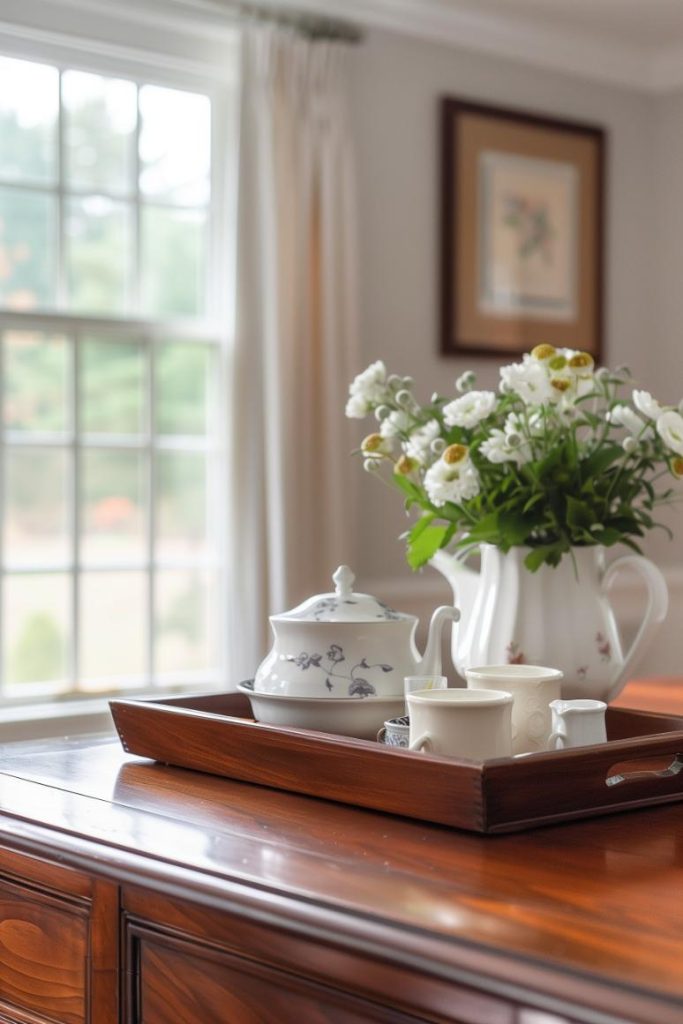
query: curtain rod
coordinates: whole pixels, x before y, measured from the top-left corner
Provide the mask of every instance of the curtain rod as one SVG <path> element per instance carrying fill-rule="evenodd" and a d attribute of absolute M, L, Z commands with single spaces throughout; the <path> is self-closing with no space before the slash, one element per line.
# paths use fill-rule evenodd
<path fill-rule="evenodd" d="M 315 39 L 326 39 L 353 44 L 363 42 L 364 34 L 360 27 L 350 22 L 292 8 L 254 4 L 237 0 L 227 0 L 227 5 L 241 17 L 245 19 L 253 18 L 271 22 L 289 27 Z"/>

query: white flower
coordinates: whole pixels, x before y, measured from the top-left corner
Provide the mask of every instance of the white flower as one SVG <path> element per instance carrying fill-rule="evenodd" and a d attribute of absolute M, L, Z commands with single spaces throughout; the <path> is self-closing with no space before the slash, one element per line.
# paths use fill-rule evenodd
<path fill-rule="evenodd" d="M 620 403 L 612 408 L 607 414 L 607 418 L 608 422 L 616 425 L 622 426 L 632 435 L 638 437 L 644 437 L 651 436 L 651 428 L 647 428 L 640 416 L 628 405 Z"/>
<path fill-rule="evenodd" d="M 679 455 L 683 455 L 683 417 L 680 413 L 673 411 L 666 411 L 657 419 L 656 426 L 657 432 L 668 447 L 674 452 Z"/>
<path fill-rule="evenodd" d="M 512 412 L 507 415 L 504 425 L 504 432 L 506 435 L 513 434 L 525 435 L 529 427 L 532 433 L 537 433 L 540 425 L 541 433 L 543 429 L 543 424 L 542 417 L 539 417 L 534 414 L 528 418 L 528 427 L 527 421 L 523 415 L 515 412 Z"/>
<path fill-rule="evenodd" d="M 623 440 L 622 445 L 623 450 L 626 454 L 630 455 L 637 451 L 639 447 L 637 440 L 632 436 L 628 436 Z"/>
<path fill-rule="evenodd" d="M 555 409 L 558 418 L 563 425 L 570 425 L 579 415 L 579 409 L 572 398 L 564 395 L 556 406 Z"/>
<path fill-rule="evenodd" d="M 514 392 L 528 405 L 536 406 L 552 400 L 553 392 L 546 370 L 542 364 L 530 359 L 500 369 L 501 384 L 507 392 Z"/>
<path fill-rule="evenodd" d="M 540 437 L 544 435 L 546 429 L 544 417 L 540 411 L 532 412 L 528 417 L 528 426 L 531 436 Z"/>
<path fill-rule="evenodd" d="M 634 404 L 637 410 L 649 419 L 656 420 L 661 416 L 664 410 L 660 404 L 646 391 L 633 389 L 632 395 Z"/>
<path fill-rule="evenodd" d="M 490 462 L 497 464 L 508 462 L 513 462 L 520 466 L 531 460 L 532 456 L 530 445 L 518 434 L 511 431 L 506 433 L 498 429 L 493 429 L 486 440 L 482 443 L 479 450 Z"/>
<path fill-rule="evenodd" d="M 374 458 L 380 460 L 387 456 L 391 456 L 393 449 L 393 440 L 389 438 L 384 438 L 378 433 L 374 433 L 364 438 L 361 444 L 361 450 L 366 458 Z"/>
<path fill-rule="evenodd" d="M 345 415 L 349 418 L 356 418 L 360 419 L 365 417 L 369 413 L 370 408 L 366 398 L 359 394 L 357 395 L 350 395 L 345 408 Z"/>
<path fill-rule="evenodd" d="M 431 502 L 438 507 L 442 506 L 447 502 L 453 502 L 457 504 L 475 497 L 479 493 L 480 483 L 478 473 L 468 457 L 464 458 L 458 462 L 449 464 L 442 456 L 426 472 L 424 480 L 425 489 Z"/>
<path fill-rule="evenodd" d="M 354 379 L 349 388 L 350 396 L 346 406 L 346 416 L 350 418 L 363 418 L 370 410 L 372 406 L 381 404 L 387 396 L 387 377 L 385 364 L 380 360 L 373 363 Z"/>
<path fill-rule="evenodd" d="M 455 384 L 456 390 L 462 393 L 468 391 L 473 387 L 476 380 L 475 374 L 471 371 L 466 371 L 456 379 Z"/>
<path fill-rule="evenodd" d="M 441 428 L 437 420 L 433 419 L 411 432 L 409 439 L 403 446 L 404 454 L 423 465 L 432 461 L 434 456 L 432 443 L 439 438 Z"/>
<path fill-rule="evenodd" d="M 385 438 L 392 438 L 409 431 L 411 424 L 411 418 L 408 413 L 403 410 L 395 410 L 380 423 L 380 434 Z"/>
<path fill-rule="evenodd" d="M 470 391 L 446 405 L 443 410 L 445 424 L 449 426 L 458 426 L 470 429 L 474 427 L 489 415 L 495 406 L 496 402 L 496 396 L 494 392 L 486 391 Z"/>

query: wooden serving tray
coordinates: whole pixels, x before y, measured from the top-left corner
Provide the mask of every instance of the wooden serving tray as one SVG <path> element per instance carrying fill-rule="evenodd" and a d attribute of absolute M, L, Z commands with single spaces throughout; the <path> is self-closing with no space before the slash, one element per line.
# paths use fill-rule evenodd
<path fill-rule="evenodd" d="M 407 751 L 374 742 L 300 729 L 269 726 L 253 721 L 248 698 L 239 693 L 154 700 L 115 700 L 109 703 L 125 751 L 171 765 L 482 833 L 498 833 L 523 830 L 551 823 L 683 800 L 683 718 L 617 708 L 607 709 L 607 744 L 478 763 Z"/>

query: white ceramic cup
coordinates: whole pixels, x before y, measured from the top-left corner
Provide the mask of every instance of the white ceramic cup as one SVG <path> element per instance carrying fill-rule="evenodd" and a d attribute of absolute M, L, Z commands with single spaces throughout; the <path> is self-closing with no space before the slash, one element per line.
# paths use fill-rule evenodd
<path fill-rule="evenodd" d="M 606 735 L 605 714 L 607 706 L 603 701 L 588 699 L 577 699 L 573 700 L 554 700 L 551 704 L 553 730 L 549 739 L 549 749 L 556 749 L 604 743 L 607 739 Z"/>
<path fill-rule="evenodd" d="M 417 675 L 404 677 L 404 692 L 406 696 L 406 714 L 408 714 L 407 695 L 411 692 L 436 689 L 441 690 L 447 688 L 447 677 L 442 675 L 426 675 L 420 676 Z"/>
<path fill-rule="evenodd" d="M 407 695 L 410 717 L 410 737 L 409 748 L 447 756 L 477 760 L 512 756 L 511 725 L 512 695 L 498 690 L 447 689 L 417 691 Z"/>
<path fill-rule="evenodd" d="M 510 692 L 513 698 L 512 719 L 512 748 L 514 754 L 535 752 L 548 750 L 550 733 L 553 727 L 550 702 L 560 698 L 563 674 L 560 670 L 541 666 L 514 664 L 515 665 L 485 666 L 465 670 L 468 688 L 475 690 L 493 688 Z"/>

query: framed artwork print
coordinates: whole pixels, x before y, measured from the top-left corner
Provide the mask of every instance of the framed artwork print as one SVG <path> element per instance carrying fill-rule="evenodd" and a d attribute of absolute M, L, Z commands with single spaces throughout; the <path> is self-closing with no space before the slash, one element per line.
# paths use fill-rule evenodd
<path fill-rule="evenodd" d="M 442 101 L 441 288 L 442 351 L 446 354 L 482 354 L 514 357 L 542 343 L 585 350 L 598 359 L 601 353 L 602 303 L 603 188 L 605 135 L 603 129 L 449 98 Z"/>

